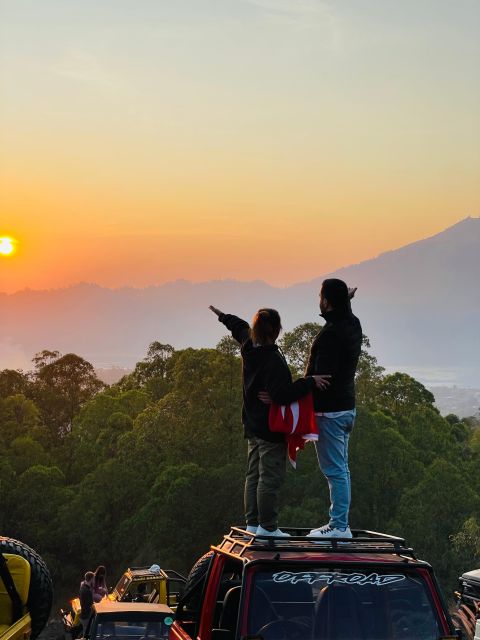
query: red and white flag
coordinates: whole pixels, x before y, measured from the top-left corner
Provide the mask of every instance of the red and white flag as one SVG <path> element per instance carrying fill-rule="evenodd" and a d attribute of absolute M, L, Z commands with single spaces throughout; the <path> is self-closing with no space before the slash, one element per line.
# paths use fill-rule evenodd
<path fill-rule="evenodd" d="M 278 405 L 274 403 L 270 404 L 269 417 L 269 427 L 272 432 L 280 432 L 285 434 L 288 447 L 288 454 L 290 462 L 295 469 L 296 463 L 297 451 L 304 448 L 306 442 L 310 440 L 318 440 L 318 431 L 316 426 L 312 395 L 308 394 L 299 400 L 288 405 Z"/>

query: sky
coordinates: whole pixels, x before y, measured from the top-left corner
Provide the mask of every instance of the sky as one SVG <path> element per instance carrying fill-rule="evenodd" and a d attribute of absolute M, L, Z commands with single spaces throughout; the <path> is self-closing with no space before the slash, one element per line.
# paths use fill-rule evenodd
<path fill-rule="evenodd" d="M 16 238 L 16 254 L 0 258 L 0 291 L 58 288 L 84 280 L 111 287 L 152 285 L 182 278 L 194 281 L 217 279 L 262 280 L 281 286 L 310 279 L 436 233 L 470 215 L 480 215 L 480 1 L 471 0 L 174 0 L 0 0 L 0 235 Z"/>

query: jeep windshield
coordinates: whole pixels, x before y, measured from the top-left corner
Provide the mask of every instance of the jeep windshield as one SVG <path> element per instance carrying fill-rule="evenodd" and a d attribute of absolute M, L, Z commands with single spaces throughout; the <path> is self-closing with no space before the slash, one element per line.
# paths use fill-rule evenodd
<path fill-rule="evenodd" d="M 436 640 L 443 635 L 443 627 L 430 594 L 429 585 L 423 571 L 396 567 L 391 569 L 383 567 L 339 567 L 315 566 L 300 570 L 297 564 L 268 570 L 263 566 L 252 567 L 247 588 L 247 600 L 242 632 L 249 638 L 268 640 Z"/>
<path fill-rule="evenodd" d="M 104 614 L 97 616 L 94 620 L 89 636 L 91 640 L 138 640 L 141 638 L 145 640 L 167 640 L 173 619 L 169 616 L 164 614 L 147 615 L 141 613 L 125 613 L 121 616 L 114 614 Z"/>

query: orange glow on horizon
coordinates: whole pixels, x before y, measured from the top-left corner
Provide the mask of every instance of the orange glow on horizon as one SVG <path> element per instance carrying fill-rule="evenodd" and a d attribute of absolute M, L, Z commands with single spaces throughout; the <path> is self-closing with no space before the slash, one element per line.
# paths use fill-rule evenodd
<path fill-rule="evenodd" d="M 480 216 L 479 100 L 477 10 L 472 4 L 459 12 L 452 2 L 437 12 L 435 0 L 428 0 L 417 12 L 401 2 L 390 12 L 379 2 L 376 11 L 364 11 L 354 3 L 247 0 L 241 2 L 121 3 L 105 0 L 100 4 L 75 0 L 65 4 L 48 0 L 29 4 L 28 13 L 14 3 L 3 3 L 0 81 L 3 99 L 0 108 L 0 237 L 19 239 L 10 245 L 4 240 L 0 263 L 0 293 L 59 288 L 86 281 L 108 287 L 160 285 L 180 278 L 196 282 L 220 279 L 261 280 L 278 287 L 309 281 L 441 232 L 467 216 Z"/>

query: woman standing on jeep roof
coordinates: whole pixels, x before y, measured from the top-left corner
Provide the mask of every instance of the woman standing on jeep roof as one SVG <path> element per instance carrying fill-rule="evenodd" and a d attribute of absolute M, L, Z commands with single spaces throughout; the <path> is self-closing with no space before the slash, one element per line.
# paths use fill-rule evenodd
<path fill-rule="evenodd" d="M 278 528 L 278 502 L 279 492 L 285 475 L 287 448 L 284 434 L 269 430 L 269 407 L 258 398 L 259 391 L 266 391 L 274 402 L 281 405 L 287 405 L 307 395 L 316 387 L 323 389 L 327 387 L 329 376 L 323 375 L 308 376 L 293 382 L 288 365 L 275 342 L 281 330 L 281 321 L 277 310 L 265 308 L 258 310 L 253 320 L 251 329 L 247 322 L 234 315 L 226 314 L 211 305 L 210 310 L 214 312 L 231 333 L 233 338 L 241 345 L 243 390 L 242 420 L 245 436 L 248 440 L 248 455 L 244 497 L 247 531 L 259 535 L 289 536 Z"/>

